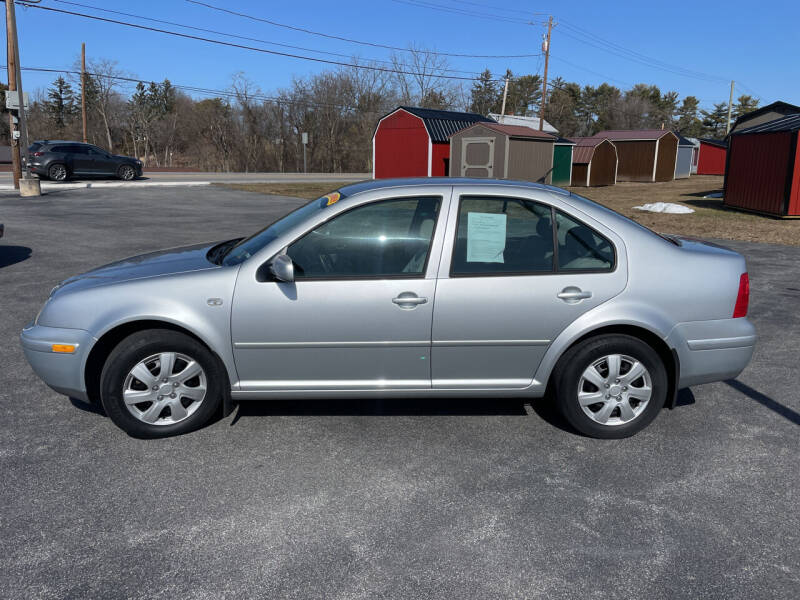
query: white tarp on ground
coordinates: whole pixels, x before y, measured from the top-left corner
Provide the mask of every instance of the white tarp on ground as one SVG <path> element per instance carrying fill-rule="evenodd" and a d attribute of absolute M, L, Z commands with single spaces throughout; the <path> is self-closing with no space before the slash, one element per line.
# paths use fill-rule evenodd
<path fill-rule="evenodd" d="M 657 202 L 632 207 L 633 208 L 644 211 L 659 213 L 682 214 L 695 213 L 694 209 L 673 203 Z"/>

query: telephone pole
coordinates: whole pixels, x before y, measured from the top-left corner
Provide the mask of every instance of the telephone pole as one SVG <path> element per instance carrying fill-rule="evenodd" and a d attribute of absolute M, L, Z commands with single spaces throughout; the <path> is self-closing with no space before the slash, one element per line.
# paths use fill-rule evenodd
<path fill-rule="evenodd" d="M 85 43 L 82 43 L 81 56 L 81 101 L 82 123 L 83 142 L 87 144 L 87 126 L 86 103 L 86 57 L 85 53 L 86 47 Z"/>
<path fill-rule="evenodd" d="M 734 93 L 735 82 L 732 79 L 731 83 L 727 117 L 726 131 L 726 135 L 730 133 L 731 121 L 732 109 L 732 105 Z"/>
<path fill-rule="evenodd" d="M 501 113 L 501 117 L 500 122 L 503 123 L 505 119 L 504 120 L 506 105 L 507 98 L 509 83 L 509 77 L 506 77 L 505 80 L 504 90 L 502 100 Z"/>
<path fill-rule="evenodd" d="M 13 41 L 12 28 L 12 20 L 13 2 L 6 2 L 7 47 L 7 60 L 8 88 L 9 92 L 15 92 L 17 88 L 16 79 L 16 55 Z M 14 134 L 17 129 L 17 119 L 13 112 L 9 110 L 9 128 L 13 173 L 13 183 L 15 189 L 19 189 L 19 181 L 21 174 L 21 166 L 19 140 Z"/>
<path fill-rule="evenodd" d="M 553 17 L 549 16 L 547 33 L 542 45 L 542 49 L 545 55 L 542 94 L 542 98 L 540 104 L 540 114 L 539 131 L 543 130 L 544 117 L 546 101 L 548 69 L 549 63 L 550 43 L 553 24 Z"/>
<path fill-rule="evenodd" d="M 30 171 L 30 158 L 28 154 L 28 138 L 27 123 L 25 111 L 24 94 L 22 82 L 19 49 L 15 11 L 15 2 L 11 0 L 5 0 L 6 8 L 8 44 L 10 50 L 9 57 L 13 56 L 13 60 L 16 83 L 16 91 L 18 98 L 19 137 L 18 146 L 21 156 L 25 156 L 25 171 L 19 179 L 20 196 L 41 196 L 40 183 L 39 178 L 32 178 Z M 28 0 L 32 3 L 37 3 L 41 0 Z"/>

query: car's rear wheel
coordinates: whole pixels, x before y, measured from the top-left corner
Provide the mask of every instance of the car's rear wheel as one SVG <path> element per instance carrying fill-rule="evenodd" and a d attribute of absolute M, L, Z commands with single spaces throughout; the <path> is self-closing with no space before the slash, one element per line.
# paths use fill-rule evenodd
<path fill-rule="evenodd" d="M 224 393 L 225 371 L 218 358 L 194 338 L 179 332 L 155 329 L 138 332 L 127 337 L 110 353 L 101 375 L 101 400 L 106 413 L 120 427 L 134 437 L 151 438 L 182 434 L 201 427 L 213 416 L 219 407 Z"/>
<path fill-rule="evenodd" d="M 624 335 L 609 335 L 589 339 L 572 349 L 562 358 L 556 377 L 556 398 L 562 414 L 573 427 L 585 435 L 600 438 L 622 438 L 631 436 L 649 425 L 663 406 L 667 395 L 667 373 L 662 360 L 654 349 L 638 338 Z"/>
<path fill-rule="evenodd" d="M 55 181 L 65 181 L 68 177 L 68 171 L 66 165 L 59 163 L 55 163 L 50 165 L 47 172 L 49 179 Z"/>
<path fill-rule="evenodd" d="M 129 165 L 122 165 L 118 170 L 117 175 L 119 179 L 126 181 L 130 181 L 134 179 L 136 175 L 135 169 Z"/>

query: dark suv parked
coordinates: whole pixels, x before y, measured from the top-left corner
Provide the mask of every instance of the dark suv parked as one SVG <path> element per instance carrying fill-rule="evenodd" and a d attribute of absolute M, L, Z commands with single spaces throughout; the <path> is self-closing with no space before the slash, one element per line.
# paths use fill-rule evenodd
<path fill-rule="evenodd" d="M 131 180 L 142 175 L 142 162 L 132 157 L 113 155 L 94 145 L 79 142 L 46 140 L 34 142 L 29 148 L 31 172 L 55 181 L 64 181 L 73 176 L 112 176 L 124 180 Z"/>

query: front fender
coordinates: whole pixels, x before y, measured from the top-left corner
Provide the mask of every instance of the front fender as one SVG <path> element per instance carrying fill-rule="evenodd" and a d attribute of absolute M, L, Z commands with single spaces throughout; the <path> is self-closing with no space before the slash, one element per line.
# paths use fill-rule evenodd
<path fill-rule="evenodd" d="M 225 366 L 231 383 L 234 388 L 239 384 L 233 356 L 230 331 L 230 320 L 235 274 L 226 270 L 206 270 L 130 281 L 74 291 L 67 288 L 50 300 L 40 319 L 40 324 L 47 326 L 76 328 L 85 330 L 98 340 L 117 327 L 139 321 L 161 321 L 186 330 L 197 337 L 219 356 Z"/>

